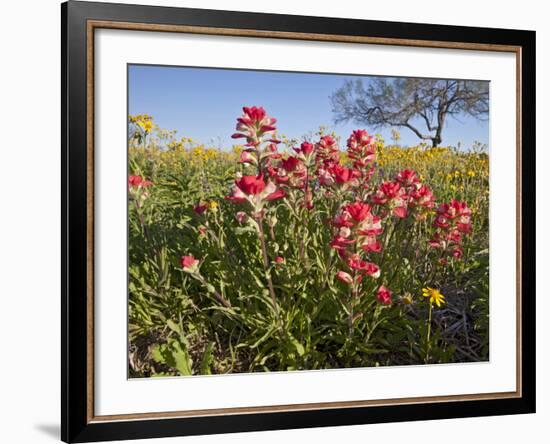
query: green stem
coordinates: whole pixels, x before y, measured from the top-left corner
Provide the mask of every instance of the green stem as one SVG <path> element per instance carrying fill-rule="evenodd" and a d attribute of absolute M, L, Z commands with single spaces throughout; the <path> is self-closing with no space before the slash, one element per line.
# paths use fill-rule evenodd
<path fill-rule="evenodd" d="M 269 272 L 269 259 L 265 240 L 265 236 L 263 226 L 263 218 L 260 216 L 257 220 L 258 224 L 258 235 L 260 242 L 261 249 L 265 274 L 272 303 L 278 319 L 280 320 L 280 314 L 272 281 Z"/>
<path fill-rule="evenodd" d="M 232 306 L 230 302 L 215 289 L 212 285 L 208 283 L 200 273 L 194 273 L 194 275 L 205 287 L 210 288 L 212 292 L 216 298 L 223 306 L 227 308 L 231 308 Z"/>
<path fill-rule="evenodd" d="M 353 327 L 354 305 L 354 301 L 357 294 L 357 290 L 355 284 L 355 282 L 350 290 L 350 294 L 348 308 L 348 329 L 349 339 L 351 340 L 353 336 Z"/>
<path fill-rule="evenodd" d="M 147 242 L 149 241 L 149 237 L 148 230 L 142 211 L 142 208 L 140 203 L 141 195 L 141 191 L 138 191 L 134 196 L 133 200 L 141 227 L 142 229 L 143 234 L 146 241 Z"/>
<path fill-rule="evenodd" d="M 445 253 L 446 249 L 442 249 L 442 250 L 438 258 L 433 265 L 433 267 L 431 271 L 430 270 L 430 275 L 426 282 L 429 284 L 427 285 L 434 285 L 430 283 L 436 280 L 434 279 L 437 277 L 437 273 L 439 264 L 439 262 L 443 257 Z"/>
<path fill-rule="evenodd" d="M 382 323 L 383 319 L 378 319 L 380 314 L 381 306 L 377 305 L 374 311 L 373 320 L 372 318 L 373 324 L 367 323 L 367 334 L 364 341 L 365 346 L 368 347 L 369 342 L 371 337 L 378 325 Z"/>
<path fill-rule="evenodd" d="M 388 246 L 390 243 L 395 233 L 399 227 L 401 223 L 402 219 L 398 219 L 398 221 L 394 224 L 392 224 L 392 229 L 389 233 L 389 235 L 387 231 L 385 234 L 383 245 L 382 259 L 380 264 L 380 268 L 383 268 L 388 258 L 387 249 L 388 251 Z"/>
<path fill-rule="evenodd" d="M 337 231 L 337 230 L 332 223 L 338 211 L 339 207 L 339 200 L 334 200 L 328 214 L 329 219 L 328 223 L 331 228 L 331 235 L 333 238 Z M 331 270 L 333 256 L 331 253 L 333 248 L 327 243 L 326 247 L 326 255 L 327 259 L 326 266 L 326 270 Z M 325 285 L 325 289 L 328 285 L 328 281 Z"/>
<path fill-rule="evenodd" d="M 429 359 L 429 355 L 431 348 L 430 340 L 431 332 L 432 311 L 432 304 L 433 303 L 429 302 L 429 312 L 427 330 L 426 344 L 426 348 L 425 363 L 428 363 Z"/>

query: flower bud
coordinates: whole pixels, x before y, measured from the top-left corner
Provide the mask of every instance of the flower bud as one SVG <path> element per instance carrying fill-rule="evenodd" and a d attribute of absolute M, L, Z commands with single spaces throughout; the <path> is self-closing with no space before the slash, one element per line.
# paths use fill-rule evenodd
<path fill-rule="evenodd" d="M 353 283 L 353 279 L 351 275 L 349 273 L 342 271 L 338 271 L 336 275 L 337 279 L 346 284 L 350 285 Z"/>
<path fill-rule="evenodd" d="M 240 211 L 235 214 L 235 217 L 238 222 L 242 224 L 246 222 L 248 220 L 248 216 L 245 212 L 241 211 Z"/>

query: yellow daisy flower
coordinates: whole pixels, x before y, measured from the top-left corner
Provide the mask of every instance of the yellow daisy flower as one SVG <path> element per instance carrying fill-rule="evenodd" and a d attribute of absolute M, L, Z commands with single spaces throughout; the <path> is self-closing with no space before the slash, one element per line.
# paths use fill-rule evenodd
<path fill-rule="evenodd" d="M 430 303 L 433 304 L 437 305 L 437 307 L 441 307 L 445 302 L 445 297 L 441 293 L 439 290 L 428 287 L 422 289 L 422 293 L 424 297 L 426 297 L 430 298 Z"/>
<path fill-rule="evenodd" d="M 402 303 L 406 305 L 411 305 L 413 302 L 413 297 L 411 293 L 407 292 L 401 297 L 401 299 Z"/>

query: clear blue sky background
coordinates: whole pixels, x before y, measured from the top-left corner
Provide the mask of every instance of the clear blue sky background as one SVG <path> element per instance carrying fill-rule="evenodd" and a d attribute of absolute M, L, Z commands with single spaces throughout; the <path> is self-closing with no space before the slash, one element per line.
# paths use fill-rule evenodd
<path fill-rule="evenodd" d="M 177 136 L 191 137 L 197 142 L 229 148 L 235 142 L 230 137 L 235 128 L 235 119 L 240 115 L 242 106 L 263 106 L 270 115 L 277 118 L 279 132 L 289 137 L 301 139 L 303 135 L 317 130 L 321 124 L 334 129 L 345 141 L 351 131 L 359 126 L 353 123 L 334 124 L 329 96 L 349 79 L 356 79 L 356 76 L 325 74 L 313 74 L 198 68 L 130 65 L 129 70 L 129 114 L 147 113 L 153 116 L 155 122 L 163 128 L 177 131 Z M 456 145 L 460 141 L 464 150 L 468 149 L 474 141 L 488 144 L 490 124 L 462 115 L 459 121 L 451 118 L 447 120 L 443 135 L 443 145 Z M 419 140 L 409 129 L 401 128 L 401 145 L 417 144 Z M 387 143 L 391 141 L 389 128 L 374 131 L 371 127 L 363 127 L 368 131 L 382 134 Z M 361 76 L 368 83 L 369 76 Z"/>

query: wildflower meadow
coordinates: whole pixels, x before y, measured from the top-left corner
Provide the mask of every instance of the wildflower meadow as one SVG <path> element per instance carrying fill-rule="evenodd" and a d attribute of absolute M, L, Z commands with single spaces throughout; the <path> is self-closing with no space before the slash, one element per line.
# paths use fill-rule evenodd
<path fill-rule="evenodd" d="M 128 183 L 129 257 L 129 371 L 131 377 L 196 375 L 486 361 L 489 356 L 488 254 L 489 157 L 481 145 L 465 149 L 387 144 L 379 137 L 359 128 L 346 136 L 321 131 L 300 141 L 286 139 L 267 109 L 250 105 L 237 117 L 232 150 L 207 147 L 157 126 L 152 115 L 129 116 L 129 174 Z"/>

